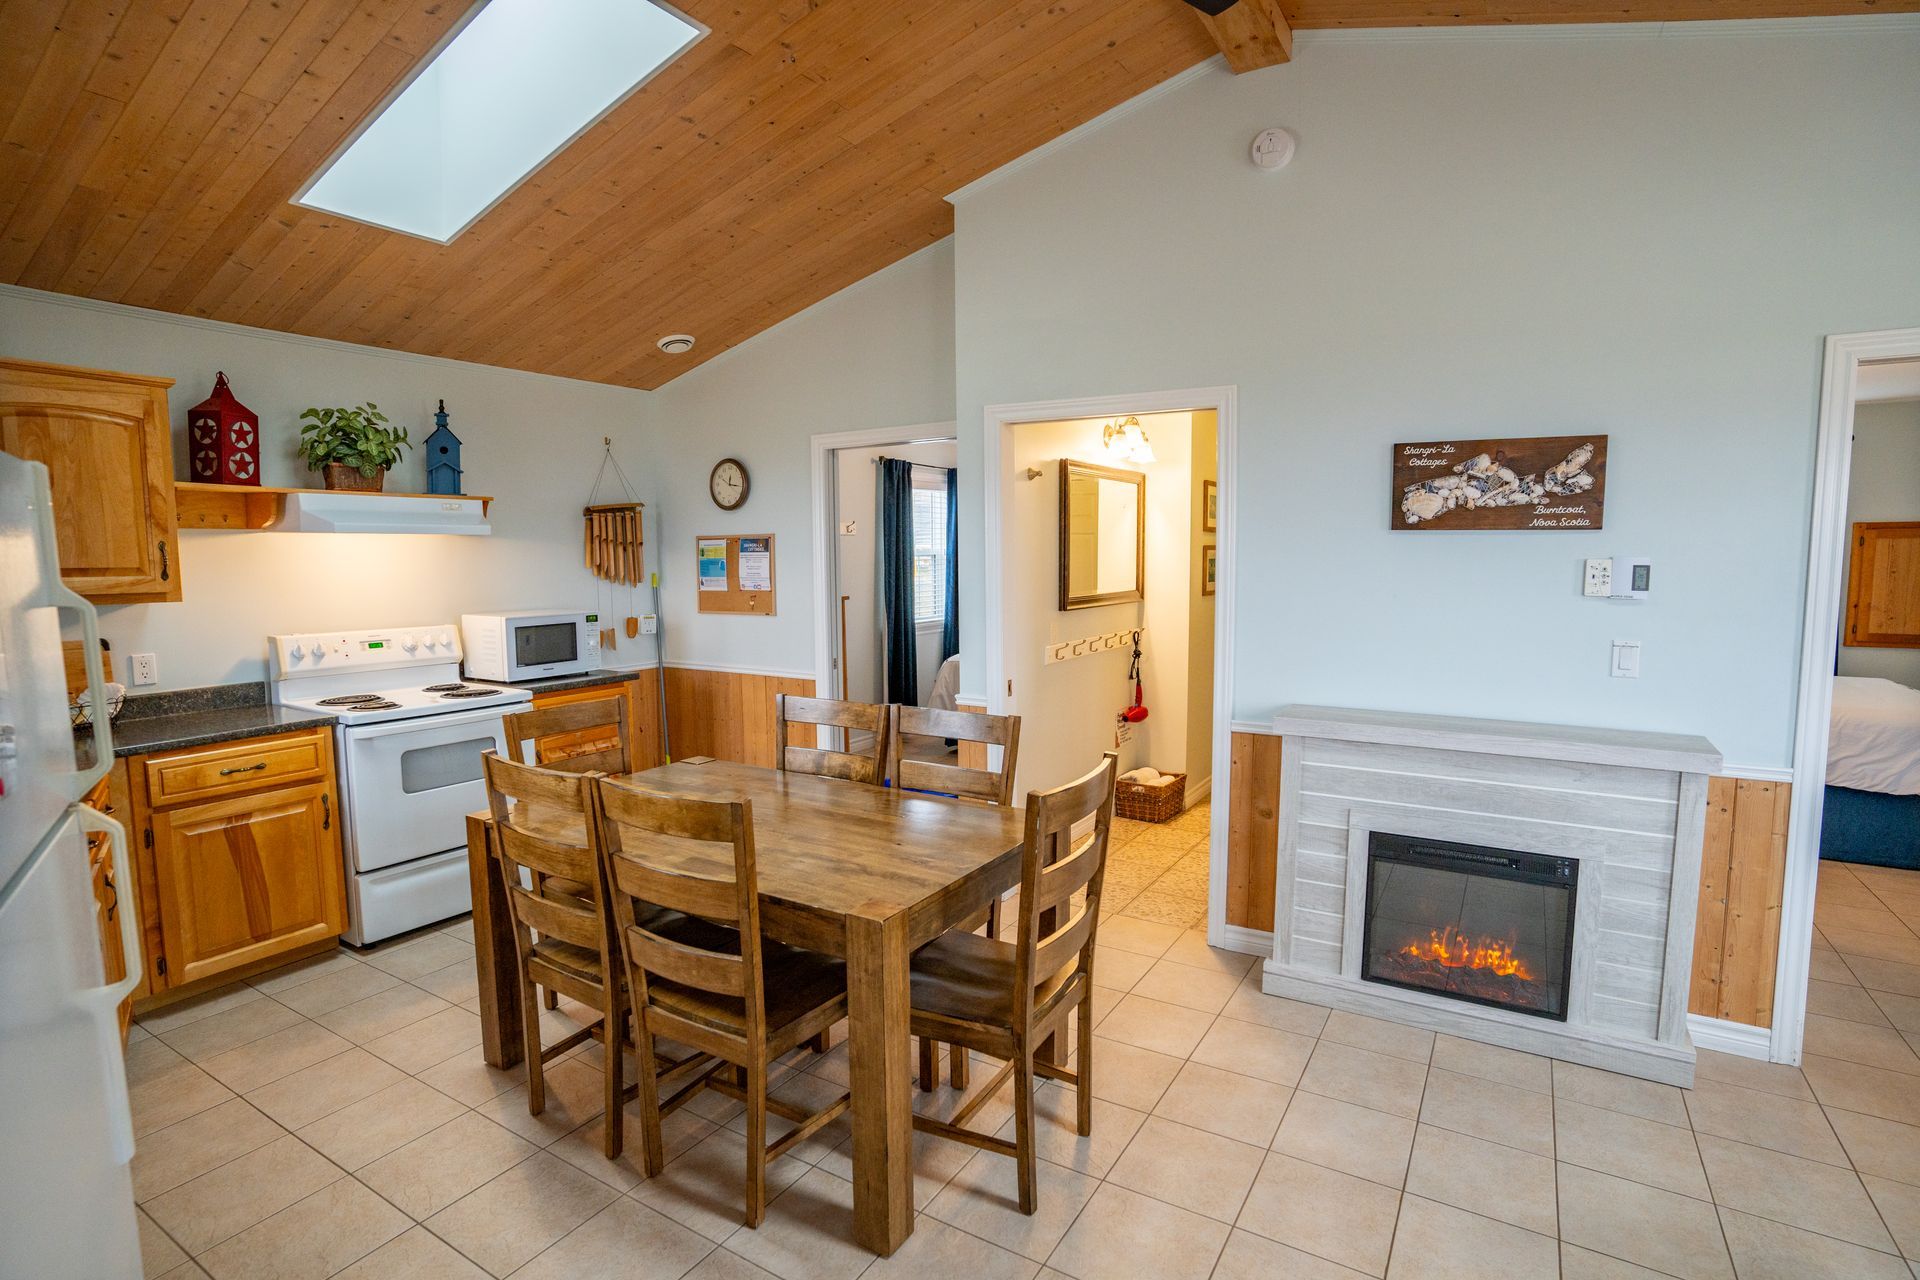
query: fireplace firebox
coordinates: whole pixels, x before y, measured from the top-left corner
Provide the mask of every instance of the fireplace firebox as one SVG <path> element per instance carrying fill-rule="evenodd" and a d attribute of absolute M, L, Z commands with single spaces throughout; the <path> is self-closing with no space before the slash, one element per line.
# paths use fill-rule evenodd
<path fill-rule="evenodd" d="M 1370 981 L 1561 1021 L 1567 1020 L 1579 861 L 1575 859 L 1375 831 L 1369 833 L 1361 977 Z"/>

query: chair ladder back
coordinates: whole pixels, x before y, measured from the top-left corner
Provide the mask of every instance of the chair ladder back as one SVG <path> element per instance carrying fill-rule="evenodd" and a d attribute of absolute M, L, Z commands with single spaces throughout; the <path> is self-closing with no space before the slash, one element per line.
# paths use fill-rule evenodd
<path fill-rule="evenodd" d="M 699 1026 L 651 1000 L 650 977 L 743 1001 L 747 1045 L 764 1041 L 764 989 L 751 803 L 656 795 L 606 778 L 596 781 L 603 851 L 635 1009 L 642 1009 L 673 1037 L 705 1050 L 714 1043 L 711 1030 L 704 1037 L 682 1034 Z M 641 922 L 636 902 L 734 925 L 739 951 L 713 950 L 651 932 Z M 687 857 L 687 845 L 725 845 L 733 874 L 729 877 L 692 874 L 658 864 Z"/>
<path fill-rule="evenodd" d="M 528 763 L 523 754 L 525 743 L 533 746 L 534 764 L 571 773 L 599 772 L 616 775 L 634 773 L 633 741 L 628 722 L 627 698 L 624 694 L 525 710 L 504 717 L 509 756 L 515 763 Z"/>
<path fill-rule="evenodd" d="M 887 773 L 896 788 L 956 795 L 1005 806 L 1011 804 L 1018 749 L 1020 718 L 896 704 L 891 708 Z M 999 769 L 977 769 L 941 762 L 915 760 L 906 756 L 906 736 L 910 735 L 967 741 L 1002 749 Z"/>
<path fill-rule="evenodd" d="M 1098 768 L 1081 778 L 1049 791 L 1029 794 L 1026 809 L 1027 840 L 1023 860 L 1016 953 L 1017 1000 L 1022 1011 L 1031 1010 L 1035 992 L 1072 964 L 1081 965 L 1090 956 L 1098 923 L 1098 908 L 1114 802 L 1117 755 L 1109 751 Z M 1077 843 L 1072 838 L 1073 828 L 1091 818 L 1093 829 Z M 1087 898 L 1075 909 L 1072 899 L 1084 887 Z"/>
<path fill-rule="evenodd" d="M 884 705 L 850 702 L 783 694 L 776 697 L 777 756 L 780 770 L 880 785 L 887 757 L 889 716 Z M 858 752 L 789 744 L 789 725 L 796 724 L 843 729 L 850 736 L 855 731 L 872 734 L 871 750 Z"/>
<path fill-rule="evenodd" d="M 592 778 L 516 763 L 490 751 L 482 755 L 489 802 L 495 823 L 496 853 L 501 863 L 509 913 L 519 928 L 602 953 L 602 960 L 608 959 L 605 887 L 595 846 Z M 549 876 L 575 882 L 586 889 L 586 899 L 540 892 Z M 581 843 L 554 838 L 556 830 L 579 835 Z"/>

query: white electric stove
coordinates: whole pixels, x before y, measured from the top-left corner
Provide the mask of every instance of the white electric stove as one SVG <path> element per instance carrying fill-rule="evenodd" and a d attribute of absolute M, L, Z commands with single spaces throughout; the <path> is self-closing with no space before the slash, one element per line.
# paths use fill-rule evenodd
<path fill-rule="evenodd" d="M 461 648 L 458 627 L 442 625 L 345 632 L 271 636 L 271 697 L 276 704 L 337 715 L 336 742 L 342 801 L 350 923 L 346 940 L 363 946 L 470 910 L 464 816 L 486 807 L 481 754 L 490 749 L 506 753 L 502 716 L 531 700 L 526 690 L 460 679 Z"/>

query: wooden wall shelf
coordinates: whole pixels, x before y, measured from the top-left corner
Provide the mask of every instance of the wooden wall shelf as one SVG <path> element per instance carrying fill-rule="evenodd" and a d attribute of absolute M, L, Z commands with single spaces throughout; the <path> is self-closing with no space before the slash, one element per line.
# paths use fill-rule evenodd
<path fill-rule="evenodd" d="M 176 482 L 174 486 L 179 527 L 192 529 L 257 530 L 272 527 L 283 516 L 287 495 L 318 492 L 348 497 L 363 496 L 353 491 L 245 486 L 194 482 Z M 382 492 L 366 493 L 365 497 L 414 498 L 425 500 L 467 499 L 480 501 L 483 516 L 488 513 L 493 497 L 482 495 L 447 495 Z"/>

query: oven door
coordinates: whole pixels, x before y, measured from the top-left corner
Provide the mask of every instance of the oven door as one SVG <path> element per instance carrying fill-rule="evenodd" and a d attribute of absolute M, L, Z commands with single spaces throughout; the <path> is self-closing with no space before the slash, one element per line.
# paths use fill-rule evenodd
<path fill-rule="evenodd" d="M 367 872 L 466 846 L 465 816 L 487 807 L 481 755 L 489 749 L 505 753 L 502 709 L 495 707 L 342 729 L 342 753 L 347 801 L 346 848 L 351 870 Z"/>

